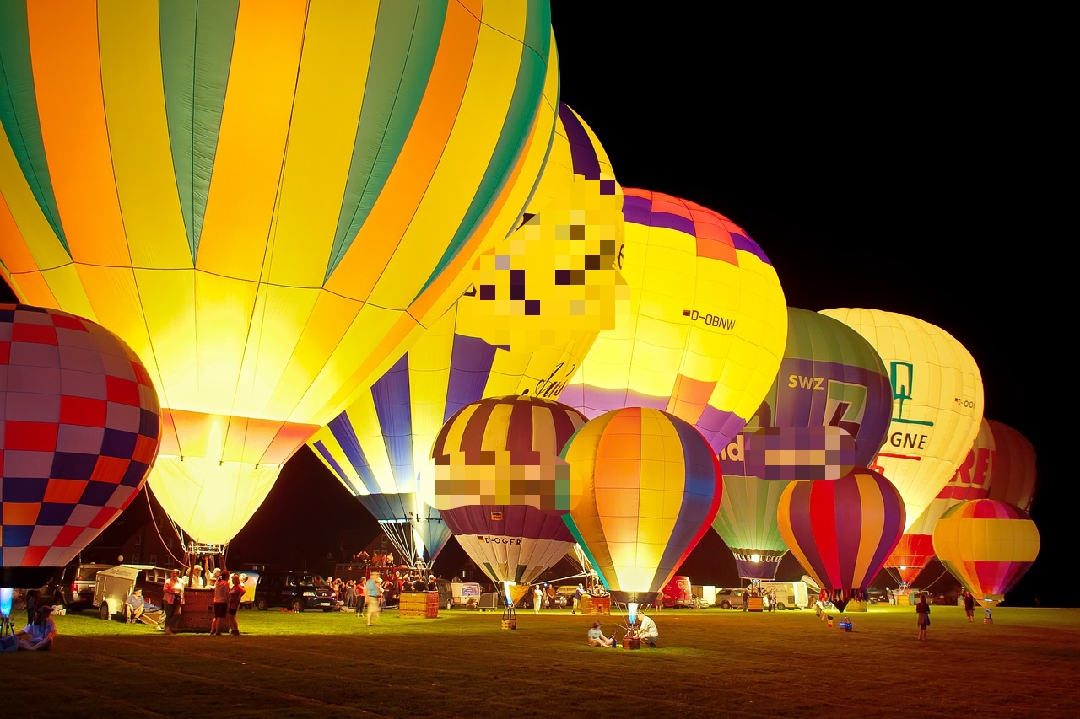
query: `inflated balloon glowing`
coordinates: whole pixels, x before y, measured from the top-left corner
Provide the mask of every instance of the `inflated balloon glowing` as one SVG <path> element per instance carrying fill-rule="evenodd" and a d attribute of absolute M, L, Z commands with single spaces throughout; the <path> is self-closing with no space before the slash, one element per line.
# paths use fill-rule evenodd
<path fill-rule="evenodd" d="M 821 312 L 848 325 L 860 333 L 879 353 L 889 373 L 894 398 L 892 419 L 885 442 L 871 466 L 882 473 L 896 486 L 904 500 L 908 525 L 913 523 L 950 479 L 966 456 L 978 433 L 983 414 L 984 400 L 981 375 L 974 359 L 961 343 L 939 327 L 909 316 L 879 310 L 857 309 L 829 309 Z"/>
<path fill-rule="evenodd" d="M 888 480 L 873 470 L 859 468 L 835 481 L 804 481 L 788 483 L 780 499 L 777 515 L 781 536 L 800 564 L 831 597 L 838 609 L 843 612 L 851 598 L 865 597 L 865 592 L 900 539 L 904 528 L 904 503 L 898 491 Z"/>
<path fill-rule="evenodd" d="M 963 502 L 987 497 L 996 461 L 996 442 L 989 423 L 984 417 L 975 441 L 964 461 L 938 495 L 915 521 L 908 528 L 885 566 L 896 570 L 903 585 L 910 585 L 933 558 L 933 530 L 936 523 L 949 509 Z"/>
<path fill-rule="evenodd" d="M 996 453 L 990 478 L 987 498 L 997 501 L 1013 505 L 1024 511 L 1030 511 L 1037 484 L 1036 457 L 1034 449 L 1030 441 L 1016 430 L 1001 423 L 990 419 L 989 423 L 994 439 Z"/>
<path fill-rule="evenodd" d="M 433 467 L 422 476 L 421 495 L 441 509 L 444 520 L 470 558 L 495 582 L 529 583 L 570 551 L 576 541 L 561 519 L 581 498 L 581 481 L 571 477 L 569 465 L 558 454 L 586 420 L 578 411 L 556 402 L 525 395 L 482 399 L 461 409 L 443 426 L 431 448 Z"/>
<path fill-rule="evenodd" d="M 590 347 L 590 338 L 556 347 L 542 347 L 521 351 L 489 344 L 462 327 L 457 314 L 461 304 L 477 301 L 465 296 L 431 328 L 422 334 L 407 354 L 367 390 L 359 394 L 348 408 L 315 434 L 308 443 L 338 479 L 374 513 L 393 540 L 402 542 L 401 553 L 425 553 L 433 559 L 449 536 L 439 512 L 417 495 L 419 475 L 429 461 L 432 444 L 445 423 L 464 407 L 485 397 L 523 394 L 548 398 L 556 397 Z"/>
<path fill-rule="evenodd" d="M 807 310 L 788 308 L 787 343 L 778 375 L 760 407 L 740 434 L 719 453 L 725 496 L 712 526 L 734 553 L 740 578 L 771 580 L 787 548 L 777 523 L 777 506 L 788 482 L 771 478 L 789 472 L 794 479 L 836 479 L 871 461 L 884 439 L 892 406 L 892 394 L 887 373 L 878 354 L 858 333 L 838 321 Z M 777 452 L 765 462 L 756 464 L 747 457 L 749 443 L 769 431 L 777 433 L 771 437 L 787 441 L 793 450 L 808 449 L 812 452 Z M 853 447 L 844 458 L 829 465 L 821 436 L 794 435 L 794 431 L 814 429 L 840 431 Z M 805 461 L 806 454 L 819 457 L 816 463 Z M 807 446 L 798 444 L 806 439 L 812 440 Z"/>
<path fill-rule="evenodd" d="M 617 601 L 652 603 L 708 529 L 720 504 L 722 488 L 716 458 L 705 439 L 690 424 L 661 410 L 632 407 L 608 412 L 590 421 L 575 434 L 561 454 L 571 464 L 571 473 L 584 483 L 582 500 L 564 519 Z"/>
<path fill-rule="evenodd" d="M 981 606 L 992 608 L 1002 601 L 1006 593 L 1015 586 L 1038 556 L 1040 548 L 1040 534 L 1035 524 L 1024 511 L 1014 506 L 988 499 L 980 499 L 963 503 L 949 510 L 935 525 L 933 533 L 933 548 L 941 562 L 962 585 L 971 592 Z"/>
<path fill-rule="evenodd" d="M 150 478 L 151 487 L 171 517 L 201 543 L 227 543 L 261 504 L 282 465 L 314 432 L 344 408 L 350 395 L 394 363 L 417 328 L 439 317 L 464 289 L 461 273 L 484 247 L 511 232 L 534 186 L 554 127 L 555 105 L 541 100 L 558 87 L 547 1 L 268 3 L 264 2 L 80 3 L 58 11 L 40 3 L 9 2 L 0 7 L 6 39 L 0 58 L 0 263 L 20 299 L 92 318 L 123 338 L 145 363 L 165 407 L 161 455 Z"/>
<path fill-rule="evenodd" d="M 786 308 L 776 272 L 759 246 L 743 230 L 722 215 L 694 203 L 654 192 L 624 188 L 625 241 L 619 266 L 630 289 L 629 313 L 617 315 L 616 328 L 601 332 L 590 353 L 561 399 L 593 418 L 609 410 L 632 406 L 664 410 L 698 427 L 717 452 L 727 445 L 753 414 L 776 376 L 786 337 Z"/>
<path fill-rule="evenodd" d="M 511 344 L 516 347 L 561 343 L 614 327 L 616 311 L 627 311 L 629 291 L 617 268 L 617 254 L 623 243 L 623 197 L 602 147 L 578 116 L 562 104 L 551 153 L 525 216 L 525 223 L 504 241 L 479 257 L 471 274 L 472 293 L 478 301 L 468 304 L 481 337 L 495 344 Z"/>
<path fill-rule="evenodd" d="M 120 339 L 94 322 L 59 311 L 22 305 L 0 304 L 0 453 L 2 528 L 0 535 L 0 586 L 31 588 L 42 586 L 57 569 L 67 564 L 126 508 L 139 492 L 159 447 L 160 409 L 153 383 L 139 358 Z"/>

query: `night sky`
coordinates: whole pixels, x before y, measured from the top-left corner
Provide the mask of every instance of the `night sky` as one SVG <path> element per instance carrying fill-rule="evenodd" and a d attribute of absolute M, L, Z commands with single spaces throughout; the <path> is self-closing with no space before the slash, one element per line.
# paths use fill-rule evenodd
<path fill-rule="evenodd" d="M 1012 426 L 1031 439 L 1039 458 L 1039 485 L 1032 513 L 1043 537 L 1040 558 L 1011 598 L 1023 604 L 1039 593 L 1044 605 L 1076 606 L 1078 582 L 1064 569 L 1072 564 L 1074 477 L 1063 472 L 1062 425 L 1067 409 L 1055 398 L 1062 350 L 1075 342 L 1063 278 L 1068 257 L 1053 258 L 1067 240 L 1056 208 L 1065 205 L 1062 160 L 1064 95 L 1053 86 L 1065 52 L 1033 38 L 1026 18 L 894 17 L 796 15 L 774 8 L 701 10 L 705 3 L 669 3 L 684 13 L 629 13 L 623 3 L 556 0 L 551 4 L 562 75 L 562 100 L 578 112 L 602 141 L 621 184 L 692 199 L 727 216 L 747 230 L 773 261 L 790 306 L 816 310 L 833 307 L 877 308 L 916 316 L 945 329 L 964 344 L 979 363 L 985 388 L 986 416 Z M 374 521 L 305 447 L 287 466 L 265 504 L 229 548 L 246 561 L 309 561 L 341 548 L 352 553 L 379 534 Z M 694 583 L 737 584 L 733 560 L 713 531 L 685 565 Z M 458 570 L 465 556 L 452 540 L 435 567 L 445 576 Z M 779 578 L 795 578 L 802 570 L 786 559 Z M 146 512 L 142 498 L 130 510 Z"/>

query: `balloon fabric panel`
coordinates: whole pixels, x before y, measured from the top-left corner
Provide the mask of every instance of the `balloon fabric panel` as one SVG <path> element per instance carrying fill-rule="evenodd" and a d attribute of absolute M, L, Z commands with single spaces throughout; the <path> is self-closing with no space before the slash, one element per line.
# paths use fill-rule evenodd
<path fill-rule="evenodd" d="M 957 340 L 940 328 L 913 317 L 877 310 L 855 309 L 830 309 L 821 312 L 846 324 L 857 331 L 877 350 L 890 374 L 894 401 L 893 413 L 886 441 L 871 466 L 889 478 L 904 498 L 908 522 L 913 523 L 950 479 L 971 446 L 979 430 L 983 411 L 983 386 L 978 367 L 971 355 Z"/>
<path fill-rule="evenodd" d="M 160 412 L 157 396 L 147 371 L 129 347 L 98 324 L 66 313 L 23 305 L 2 304 L 0 308 L 0 452 L 2 523 L 0 530 L 0 561 L 6 578 L 23 577 L 24 587 L 44 583 L 31 568 L 64 566 L 120 514 L 138 494 L 159 448 Z"/>
<path fill-rule="evenodd" d="M 253 512 L 261 500 L 263 466 L 280 466 L 315 430 L 347 405 L 350 394 L 392 365 L 419 325 L 435 321 L 464 288 L 459 272 L 490 236 L 501 238 L 512 229 L 536 181 L 554 126 L 556 107 L 541 97 L 558 89 L 548 3 L 521 1 L 464 5 L 446 2 L 137 4 L 89 3 L 58 14 L 35 3 L 7 3 L 2 10 L 5 36 L 0 56 L 0 169 L 2 270 L 21 299 L 86 315 L 120 335 L 143 360 L 166 408 L 162 458 L 179 464 L 153 485 L 171 516 L 196 516 L 206 470 L 222 466 L 225 481 L 252 481 L 242 501 Z M 232 537 L 246 519 L 240 512 L 236 523 L 212 529 L 216 537 Z M 185 467 L 178 458 L 207 460 Z"/>
<path fill-rule="evenodd" d="M 1037 480 L 1036 469 L 1036 456 L 1032 444 L 1018 431 L 999 422 L 990 420 L 989 424 L 995 441 L 996 453 L 987 498 L 1013 505 L 1025 511 L 1029 511 L 1035 492 Z"/>

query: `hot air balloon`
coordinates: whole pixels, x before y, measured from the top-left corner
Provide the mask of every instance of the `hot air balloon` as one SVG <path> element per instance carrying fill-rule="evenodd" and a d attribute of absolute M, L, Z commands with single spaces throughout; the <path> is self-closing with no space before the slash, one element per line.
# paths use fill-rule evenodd
<path fill-rule="evenodd" d="M 975 441 L 964 461 L 938 495 L 906 531 L 885 566 L 897 570 L 902 586 L 910 585 L 934 556 L 933 543 L 933 530 L 936 523 L 948 510 L 960 503 L 986 497 L 996 461 L 995 439 L 989 422 L 984 417 Z"/>
<path fill-rule="evenodd" d="M 464 407 L 484 397 L 523 394 L 539 397 L 556 397 L 589 348 L 587 339 L 559 347 L 542 347 L 523 352 L 489 344 L 463 328 L 457 314 L 461 303 L 474 302 L 474 298 L 465 297 L 423 335 L 407 354 L 344 411 L 314 435 L 309 444 L 340 481 L 374 513 L 400 553 L 411 558 L 425 554 L 432 561 L 450 536 L 440 513 L 417 495 L 418 476 L 429 460 L 432 444 L 446 422 Z"/>
<path fill-rule="evenodd" d="M 516 348 L 547 344 L 560 344 L 614 327 L 616 312 L 628 310 L 629 289 L 615 265 L 623 239 L 623 196 L 602 146 L 578 115 L 565 105 L 561 105 L 551 152 L 520 228 L 478 259 L 471 274 L 472 293 L 478 300 L 461 309 L 474 313 L 473 323 L 482 338 L 494 344 L 511 344 Z"/>
<path fill-rule="evenodd" d="M 757 408 L 775 378 L 786 338 L 785 299 L 775 272 L 767 257 L 743 230 L 722 215 L 694 203 L 655 192 L 624 188 L 625 243 L 620 253 L 620 267 L 630 289 L 629 313 L 617 315 L 615 329 L 601 332 L 587 358 L 560 399 L 593 418 L 609 410 L 632 406 L 664 410 L 696 426 L 717 451 L 727 446 Z"/>
<path fill-rule="evenodd" d="M 866 596 L 866 591 L 903 534 L 905 508 L 900 494 L 888 480 L 873 470 L 858 468 L 836 481 L 791 481 L 782 494 L 777 512 L 781 535 L 792 553 L 821 587 L 831 592 L 833 603 L 843 612 L 852 598 Z"/>
<path fill-rule="evenodd" d="M 563 404 L 527 395 L 483 399 L 463 407 L 441 429 L 431 448 L 432 465 L 426 475 L 420 494 L 442 510 L 443 517 L 465 552 L 496 583 L 528 584 L 569 552 L 576 541 L 561 519 L 581 497 L 580 484 L 572 481 L 568 464 L 559 457 L 559 452 L 586 420 L 579 412 Z"/>
<path fill-rule="evenodd" d="M 91 321 L 60 311 L 23 305 L 0 304 L 0 421 L 2 535 L 0 539 L 0 587 L 39 587 L 103 531 L 138 494 L 158 450 L 161 411 L 150 376 L 133 351 L 114 335 Z"/>
<path fill-rule="evenodd" d="M 889 372 L 894 398 L 893 414 L 886 441 L 871 467 L 890 479 L 904 499 L 908 525 L 914 522 L 955 473 L 978 434 L 983 412 L 983 388 L 979 368 L 970 354 L 956 339 L 935 325 L 909 316 L 879 310 L 857 309 L 830 309 L 821 313 L 839 320 L 856 330 L 877 350 Z"/>
<path fill-rule="evenodd" d="M 716 457 L 700 433 L 686 421 L 658 409 L 630 407 L 607 412 L 592 420 L 576 433 L 561 453 L 571 466 L 571 475 L 583 482 L 581 501 L 568 514 L 565 521 L 618 603 L 655 603 L 658 594 L 709 528 L 720 504 L 722 489 Z"/>
<path fill-rule="evenodd" d="M 350 395 L 393 365 L 420 326 L 434 322 L 465 288 L 464 270 L 477 253 L 512 230 L 535 184 L 554 126 L 555 104 L 541 99 L 558 88 L 547 1 L 307 3 L 236 2 L 80 3 L 59 11 L 36 2 L 9 2 L 0 7 L 6 42 L 0 55 L 0 263 L 18 298 L 91 318 L 116 333 L 143 359 L 164 406 L 162 447 L 149 484 L 169 515 L 201 543 L 227 543 L 261 504 L 283 464 L 315 431 L 343 410 Z"/>
<path fill-rule="evenodd" d="M 1030 510 L 1037 483 L 1036 466 L 1036 456 L 1032 444 L 1018 431 L 999 422 L 990 419 L 989 423 L 993 436 L 996 454 L 989 480 L 989 489 L 986 498 L 1013 505 L 1026 512 Z"/>
<path fill-rule="evenodd" d="M 887 373 L 878 354 L 859 334 L 842 323 L 815 312 L 788 307 L 787 341 L 778 376 L 757 412 L 736 439 L 719 452 L 725 497 L 712 525 L 735 555 L 740 578 L 771 580 L 787 548 L 777 523 L 777 506 L 788 481 L 769 478 L 773 470 L 794 470 L 794 479 L 834 479 L 870 462 L 885 438 L 892 406 L 892 395 Z M 824 434 L 811 444 L 800 446 L 805 434 L 792 439 L 791 450 L 809 450 L 811 463 L 804 467 L 792 451 L 773 453 L 764 467 L 754 468 L 747 456 L 748 443 L 760 432 L 830 427 L 849 436 L 856 450 L 847 456 L 848 466 L 837 464 L 833 469 L 840 474 L 824 475 Z"/>
<path fill-rule="evenodd" d="M 1016 585 L 1037 557 L 1040 549 L 1040 534 L 1035 524 L 1024 511 L 1011 505 L 988 499 L 980 499 L 963 503 L 952 508 L 935 523 L 933 534 L 933 548 L 941 562 L 958 581 L 973 595 L 981 607 L 992 608 L 1002 601 L 1005 594 Z"/>

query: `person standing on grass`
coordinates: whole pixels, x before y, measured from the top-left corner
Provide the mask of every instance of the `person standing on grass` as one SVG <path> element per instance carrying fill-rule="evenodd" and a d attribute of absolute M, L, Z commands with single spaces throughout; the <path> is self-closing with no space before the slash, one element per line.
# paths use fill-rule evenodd
<path fill-rule="evenodd" d="M 533 597 L 534 613 L 539 615 L 542 604 L 544 595 L 540 585 L 535 585 L 533 591 Z"/>
<path fill-rule="evenodd" d="M 970 624 L 974 622 L 974 609 L 975 601 L 973 596 L 970 591 L 964 590 L 963 602 L 965 613 Z"/>
<path fill-rule="evenodd" d="M 165 614 L 164 628 L 166 634 L 173 634 L 176 618 L 180 613 L 183 600 L 183 586 L 178 569 L 171 569 L 169 578 L 164 585 L 164 593 L 163 597 Z"/>
<path fill-rule="evenodd" d="M 365 601 L 367 626 L 371 626 L 373 619 L 378 617 L 381 611 L 381 604 L 383 593 L 380 571 L 372 571 L 365 587 Z"/>
<path fill-rule="evenodd" d="M 245 590 L 239 574 L 233 574 L 231 577 L 231 586 L 229 590 L 227 603 L 228 609 L 228 625 L 231 626 L 230 635 L 238 636 L 240 634 L 237 621 L 237 615 Z"/>
<path fill-rule="evenodd" d="M 214 617 L 211 623 L 210 635 L 215 636 L 221 636 L 223 628 L 227 628 L 229 625 L 227 614 L 229 594 L 229 578 L 230 576 L 228 572 L 222 572 L 214 586 L 213 605 L 213 611 Z"/>
<path fill-rule="evenodd" d="M 930 607 L 926 600 L 926 595 L 922 594 L 919 601 L 915 606 L 917 616 L 917 623 L 919 630 L 918 638 L 921 641 L 926 639 L 926 629 L 930 623 Z"/>

